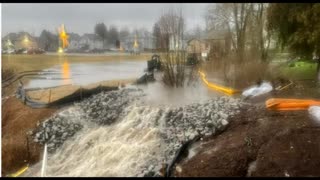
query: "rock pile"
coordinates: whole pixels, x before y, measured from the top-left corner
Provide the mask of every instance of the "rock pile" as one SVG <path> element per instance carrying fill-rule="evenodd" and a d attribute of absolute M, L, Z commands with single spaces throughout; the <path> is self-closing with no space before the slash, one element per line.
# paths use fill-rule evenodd
<path fill-rule="evenodd" d="M 139 97 L 143 95 L 142 91 L 138 89 L 122 89 L 117 91 L 103 92 L 92 96 L 84 100 L 79 103 L 75 103 L 75 107 L 77 107 L 77 110 L 72 110 L 68 109 L 56 114 L 40 124 L 39 123 L 37 127 L 31 134 L 33 135 L 34 141 L 43 144 L 48 143 L 48 152 L 53 152 L 54 150 L 62 145 L 64 141 L 71 137 L 78 131 L 83 128 L 83 121 L 90 121 L 96 123 L 100 125 L 107 125 L 112 123 L 120 117 L 124 116 L 127 112 L 125 110 L 129 103 L 133 101 Z"/>
<path fill-rule="evenodd" d="M 217 97 L 201 103 L 195 103 L 188 105 L 180 107 L 172 108 L 168 108 L 164 113 L 165 128 L 161 131 L 161 136 L 167 144 L 165 149 L 166 163 L 169 164 L 174 158 L 177 152 L 184 142 L 191 140 L 197 136 L 209 136 L 214 135 L 218 132 L 224 130 L 229 123 L 228 118 L 235 115 L 240 112 L 240 108 L 243 104 L 240 99 L 236 99 L 229 97 Z M 137 176 L 159 176 L 159 164 L 152 164 L 142 170 L 142 175 L 140 174 Z"/>
<path fill-rule="evenodd" d="M 224 130 L 228 123 L 228 117 L 233 116 L 238 112 L 240 112 L 239 108 L 242 104 L 239 99 L 236 99 L 228 97 L 217 97 L 202 103 L 195 103 L 181 107 L 168 110 L 165 117 L 166 125 L 166 130 L 162 136 L 169 145 L 168 148 L 168 153 L 169 157 L 173 157 L 176 151 L 181 147 L 182 143 L 192 139 L 198 135 L 203 136 L 210 136 L 215 134 L 220 131 Z"/>
<path fill-rule="evenodd" d="M 138 89 L 122 89 L 118 91 L 113 91 L 100 93 L 93 96 L 81 102 L 79 105 L 85 113 L 83 118 L 96 123 L 100 125 L 108 125 L 116 121 L 119 117 L 123 117 L 126 113 L 124 110 L 130 103 L 143 95 L 142 90 Z"/>
<path fill-rule="evenodd" d="M 152 175 L 159 176 L 159 171 L 165 161 L 168 165 L 173 160 L 177 152 L 183 143 L 198 136 L 209 136 L 214 135 L 218 132 L 224 130 L 228 123 L 229 117 L 234 116 L 240 112 L 240 108 L 243 104 L 242 100 L 229 97 L 217 97 L 206 101 L 178 107 L 157 107 L 156 116 L 152 119 L 144 119 L 144 123 L 151 124 L 149 125 L 160 130 L 160 136 L 164 142 L 164 157 L 154 161 L 150 161 L 146 167 L 142 168 L 142 172 L 137 172 L 137 176 L 148 176 Z M 143 103 L 143 98 L 139 98 L 145 95 L 142 90 L 136 89 L 129 89 L 125 88 L 117 91 L 102 92 L 80 102 L 75 105 L 80 112 L 76 119 L 74 113 L 65 114 L 61 113 L 54 116 L 39 125 L 34 134 L 34 141 L 38 142 L 42 144 L 47 143 L 49 151 L 52 151 L 61 145 L 68 138 L 72 136 L 86 124 L 83 122 L 92 122 L 98 125 L 109 125 L 120 119 L 127 115 L 132 108 L 139 106 L 138 111 L 154 112 L 151 109 L 155 107 L 144 106 L 140 106 L 139 103 Z M 141 112 L 136 112 L 149 118 L 149 115 Z M 143 108 L 149 108 L 149 110 Z M 137 101 L 139 99 L 142 101 Z"/>
<path fill-rule="evenodd" d="M 38 125 L 34 132 L 33 130 L 34 141 L 43 144 L 47 143 L 48 151 L 52 152 L 57 148 L 61 146 L 65 140 L 72 136 L 83 127 L 80 123 L 76 123 L 71 121 L 67 118 L 60 114 L 55 114 L 55 115 Z"/>

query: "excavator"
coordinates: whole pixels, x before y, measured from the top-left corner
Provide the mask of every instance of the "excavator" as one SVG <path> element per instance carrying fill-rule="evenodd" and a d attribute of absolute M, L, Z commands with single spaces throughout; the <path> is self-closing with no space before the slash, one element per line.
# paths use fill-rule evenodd
<path fill-rule="evenodd" d="M 154 71 L 156 70 L 160 70 L 161 69 L 161 65 L 160 56 L 156 54 L 155 54 L 150 58 L 152 59 L 147 61 L 147 66 L 146 73 L 142 76 L 136 81 L 136 84 L 146 84 L 146 83 L 155 81 L 154 75 Z"/>

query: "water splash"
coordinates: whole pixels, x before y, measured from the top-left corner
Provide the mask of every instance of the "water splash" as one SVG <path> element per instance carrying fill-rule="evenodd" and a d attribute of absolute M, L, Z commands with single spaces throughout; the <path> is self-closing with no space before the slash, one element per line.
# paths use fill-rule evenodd
<path fill-rule="evenodd" d="M 156 125 L 161 115 L 161 110 L 157 108 L 153 108 L 145 106 L 132 105 L 129 108 L 127 116 L 120 121 L 110 126 L 100 126 L 88 123 L 85 128 L 74 137 L 66 141 L 63 146 L 48 158 L 46 172 L 46 176 L 63 176 L 76 177 L 83 176 L 87 177 L 92 176 L 102 176 L 125 177 L 138 176 L 140 172 L 152 162 L 156 162 L 161 161 L 162 153 L 161 148 L 162 141 L 160 137 L 160 132 Z"/>

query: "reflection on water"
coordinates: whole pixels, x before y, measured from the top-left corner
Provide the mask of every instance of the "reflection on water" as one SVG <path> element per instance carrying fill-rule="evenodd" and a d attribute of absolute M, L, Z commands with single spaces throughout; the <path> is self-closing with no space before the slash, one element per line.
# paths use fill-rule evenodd
<path fill-rule="evenodd" d="M 66 60 L 62 65 L 62 71 L 63 85 L 66 85 L 71 83 L 70 75 L 70 71 L 69 64 Z"/>
<path fill-rule="evenodd" d="M 27 88 L 33 88 L 42 87 L 40 88 L 57 86 L 69 84 L 80 85 L 87 85 L 89 84 L 107 80 L 116 80 L 127 79 L 138 78 L 142 75 L 147 63 L 144 61 L 137 61 L 129 60 L 113 61 L 77 63 L 73 63 L 67 59 L 67 57 L 58 58 L 61 64 L 45 70 L 54 71 L 59 73 L 42 75 L 39 76 L 45 79 L 31 79 L 27 85 Z"/>
<path fill-rule="evenodd" d="M 203 82 L 198 79 L 191 85 L 183 88 L 169 88 L 162 83 L 158 81 L 159 82 L 152 83 L 145 85 L 140 85 L 139 88 L 143 89 L 146 94 L 145 98 L 145 102 L 148 104 L 158 106 L 169 106 L 167 105 L 174 106 L 178 106 L 187 104 L 195 102 L 199 102 L 207 100 L 213 97 L 224 95 L 222 94 L 217 92 L 209 89 L 203 84 Z"/>

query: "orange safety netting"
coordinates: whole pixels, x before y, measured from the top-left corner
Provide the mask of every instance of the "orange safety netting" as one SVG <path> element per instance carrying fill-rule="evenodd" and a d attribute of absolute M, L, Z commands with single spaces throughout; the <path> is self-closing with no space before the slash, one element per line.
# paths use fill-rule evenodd
<path fill-rule="evenodd" d="M 304 99 L 294 99 L 276 98 L 271 98 L 266 101 L 266 108 L 272 110 L 305 110 L 309 108 L 311 106 L 317 105 L 320 106 L 320 100 Z"/>
<path fill-rule="evenodd" d="M 209 87 L 225 94 L 230 95 L 232 95 L 240 92 L 242 91 L 235 90 L 231 88 L 226 87 L 212 83 L 213 82 L 208 82 L 208 79 L 207 81 L 206 77 L 205 73 L 204 73 L 199 70 L 200 71 L 198 71 L 203 82 Z"/>

